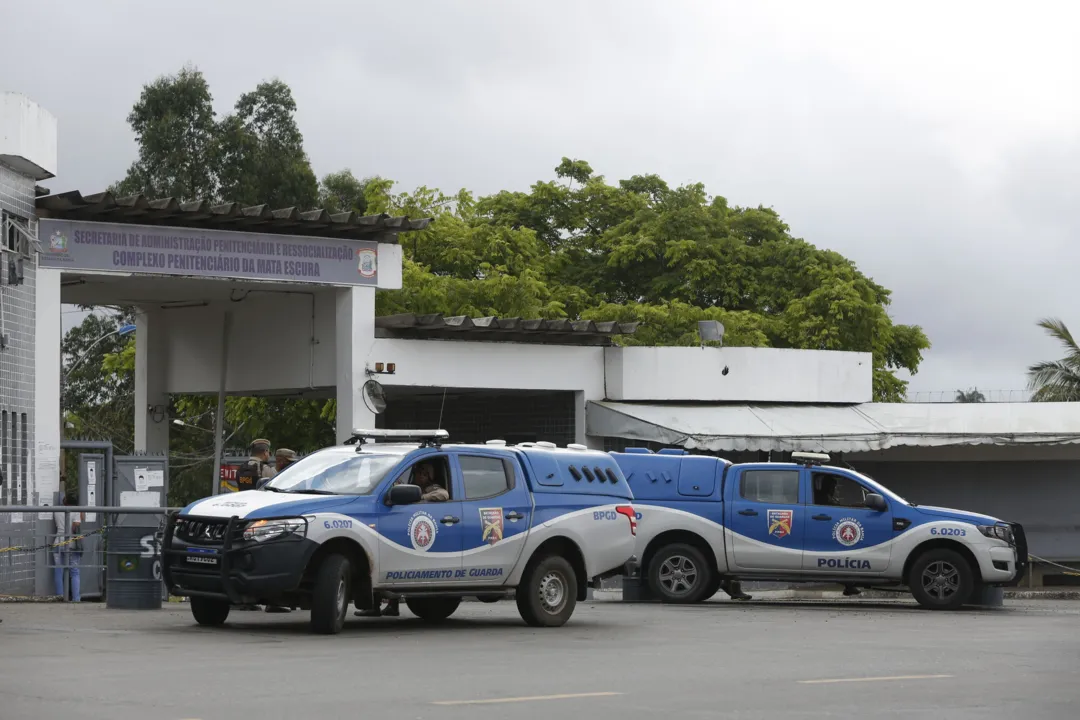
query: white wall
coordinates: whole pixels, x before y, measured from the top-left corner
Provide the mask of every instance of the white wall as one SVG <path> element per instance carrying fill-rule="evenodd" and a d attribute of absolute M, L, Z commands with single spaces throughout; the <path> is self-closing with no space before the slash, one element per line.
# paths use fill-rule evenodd
<path fill-rule="evenodd" d="M 154 315 L 167 323 L 166 342 L 169 359 L 166 384 L 169 393 L 217 393 L 221 354 L 223 312 L 227 307 L 233 315 L 229 347 L 227 391 L 231 393 L 247 393 L 304 389 L 310 387 L 332 387 L 335 383 L 335 296 L 333 288 L 310 294 L 252 293 L 242 302 L 162 311 Z"/>
<path fill-rule="evenodd" d="M 395 375 L 378 376 L 379 381 L 386 386 L 398 386 L 583 391 L 589 400 L 603 397 L 603 347 L 548 346 L 505 343 L 386 339 L 375 340 L 368 362 L 369 367 L 376 362 L 394 362 L 397 366 Z"/>
<path fill-rule="evenodd" d="M 582 391 L 584 400 L 839 403 L 869 402 L 872 382 L 871 355 L 859 353 L 753 348 L 615 348 L 376 338 L 363 360 L 371 368 L 375 362 L 397 363 L 397 374 L 378 377 L 384 385 L 399 386 Z M 231 303 L 234 330 L 230 339 L 228 393 L 302 390 L 335 387 L 337 314 L 333 288 L 313 294 L 250 294 L 243 302 Z M 205 307 L 170 310 L 159 313 L 168 324 L 168 393 L 217 393 L 223 305 Z"/>
<path fill-rule="evenodd" d="M 818 403 L 858 403 L 871 401 L 872 388 L 872 356 L 868 353 L 760 348 L 629 347 L 608 349 L 606 356 L 607 399 L 615 401 L 658 401 L 763 402 Z"/>
<path fill-rule="evenodd" d="M 0 92 L 0 160 L 22 174 L 38 181 L 54 177 L 57 171 L 57 120 L 52 114 L 24 95 L 10 92 Z"/>

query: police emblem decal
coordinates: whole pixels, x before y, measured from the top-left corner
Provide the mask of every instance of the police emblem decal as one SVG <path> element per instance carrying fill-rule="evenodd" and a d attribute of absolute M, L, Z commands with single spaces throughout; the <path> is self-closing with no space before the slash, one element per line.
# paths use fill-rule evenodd
<path fill-rule="evenodd" d="M 493 545 L 503 538 L 503 513 L 502 508 L 480 508 L 479 511 L 481 520 L 482 532 L 482 541 Z"/>
<path fill-rule="evenodd" d="M 864 535 L 863 527 L 857 519 L 848 517 L 840 520 L 834 525 L 833 532 L 834 539 L 843 546 L 850 547 L 857 544 L 863 539 Z"/>
<path fill-rule="evenodd" d="M 361 276 L 367 278 L 371 278 L 375 276 L 377 271 L 377 252 L 372 249 L 365 248 L 357 251 L 358 267 L 358 271 Z"/>
<path fill-rule="evenodd" d="M 423 511 L 417 511 L 410 519 L 408 525 L 408 533 L 412 546 L 416 549 L 425 552 L 429 550 L 433 544 L 437 533 L 437 524 L 431 515 Z"/>
<path fill-rule="evenodd" d="M 768 509 L 767 514 L 768 534 L 780 539 L 790 535 L 792 531 L 793 523 L 793 510 Z"/>

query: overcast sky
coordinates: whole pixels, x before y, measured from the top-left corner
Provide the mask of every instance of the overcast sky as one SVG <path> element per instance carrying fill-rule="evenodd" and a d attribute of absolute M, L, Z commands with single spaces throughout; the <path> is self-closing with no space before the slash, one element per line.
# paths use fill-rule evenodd
<path fill-rule="evenodd" d="M 562 156 L 582 158 L 611 180 L 652 172 L 674 183 L 700 181 L 735 204 L 773 206 L 798 236 L 851 257 L 869 275 L 892 290 L 895 321 L 923 325 L 933 344 L 911 390 L 1022 390 L 1028 363 L 1061 355 L 1034 323 L 1042 316 L 1059 316 L 1080 331 L 1080 310 L 1071 283 L 1080 268 L 1080 3 L 740 1 L 354 2 L 239 0 L 171 4 L 97 1 L 5 4 L 0 49 L 0 88 L 26 93 L 59 117 L 59 172 L 50 189 L 96 192 L 123 176 L 137 149 L 125 119 L 143 84 L 192 62 L 206 74 L 220 112 L 263 79 L 278 76 L 292 87 L 307 148 L 317 175 L 343 168 L 397 179 L 405 190 L 421 185 L 486 193 L 548 179 Z"/>

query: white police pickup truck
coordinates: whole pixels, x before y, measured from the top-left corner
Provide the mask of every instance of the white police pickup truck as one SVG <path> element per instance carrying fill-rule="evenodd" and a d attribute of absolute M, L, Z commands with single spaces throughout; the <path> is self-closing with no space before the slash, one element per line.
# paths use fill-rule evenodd
<path fill-rule="evenodd" d="M 611 455 L 577 446 L 562 450 L 549 443 L 464 445 L 445 444 L 446 431 L 356 430 L 351 443 L 318 451 L 285 469 L 261 489 L 201 499 L 168 519 L 163 542 L 163 577 L 171 593 L 188 598 L 196 621 L 204 626 L 224 624 L 232 606 L 263 603 L 310 610 L 313 631 L 334 634 L 342 629 L 350 602 L 361 610 L 375 608 L 382 598 L 402 598 L 413 613 L 426 621 L 442 621 L 456 610 L 463 597 L 475 596 L 488 601 L 514 596 L 522 618 L 532 626 L 562 626 L 591 585 L 621 572 L 634 553 L 636 520 L 627 483 Z M 424 463 L 450 498 L 444 501 L 423 501 L 421 487 L 411 483 L 415 469 Z M 417 439 L 420 444 L 370 443 L 369 439 L 390 440 Z"/>
<path fill-rule="evenodd" d="M 724 577 L 766 580 L 839 583 L 856 587 L 906 586 L 921 606 L 952 610 L 970 601 L 981 586 L 998 586 L 1018 583 L 1029 560 L 1023 527 L 971 512 L 913 505 L 865 475 L 852 470 L 824 465 L 830 457 L 813 453 L 792 453 L 796 463 L 759 463 L 733 464 L 720 458 L 688 455 L 680 448 L 658 452 L 635 448 L 612 454 L 630 483 L 639 517 L 637 554 L 650 591 L 665 602 L 694 603 L 715 595 Z"/>

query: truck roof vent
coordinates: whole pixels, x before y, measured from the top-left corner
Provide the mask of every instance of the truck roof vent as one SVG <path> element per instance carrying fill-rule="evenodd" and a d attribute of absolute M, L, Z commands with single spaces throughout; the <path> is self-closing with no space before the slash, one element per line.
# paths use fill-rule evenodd
<path fill-rule="evenodd" d="M 557 444 L 547 441 L 538 441 L 534 444 L 538 447 L 553 449 L 557 448 Z"/>
<path fill-rule="evenodd" d="M 609 481 L 613 484 L 618 482 L 617 476 L 612 469 L 608 468 L 605 472 L 607 476 Z"/>
<path fill-rule="evenodd" d="M 586 478 L 590 482 L 594 482 L 595 477 L 591 469 L 586 466 L 584 466 L 581 468 Z"/>
<path fill-rule="evenodd" d="M 582 474 L 575 466 L 571 465 L 568 468 L 568 470 L 571 475 L 576 481 L 580 481 L 582 478 Z"/>
<path fill-rule="evenodd" d="M 575 443 L 571 443 L 566 446 L 568 450 L 581 451 L 587 451 L 588 449 L 586 445 L 579 444 Z"/>
<path fill-rule="evenodd" d="M 505 440 L 499 439 L 494 439 L 486 441 L 485 445 L 500 446 L 504 446 L 507 444 Z"/>

